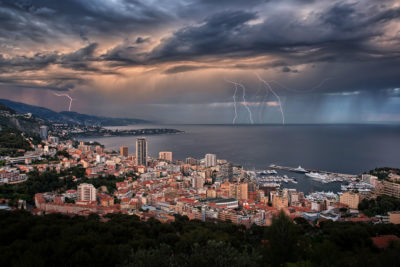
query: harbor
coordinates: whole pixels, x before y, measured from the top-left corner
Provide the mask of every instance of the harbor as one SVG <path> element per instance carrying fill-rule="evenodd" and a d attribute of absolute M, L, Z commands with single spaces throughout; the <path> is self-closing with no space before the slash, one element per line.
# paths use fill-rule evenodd
<path fill-rule="evenodd" d="M 273 169 L 283 170 L 291 172 L 299 173 L 303 173 L 308 177 L 314 180 L 322 183 L 341 182 L 349 182 L 353 181 L 357 179 L 357 175 L 332 172 L 307 168 L 303 168 L 300 166 L 296 168 L 272 164 L 268 166 Z"/>
<path fill-rule="evenodd" d="M 266 169 L 247 171 L 247 173 L 251 178 L 255 182 L 260 186 L 264 187 L 297 189 L 299 191 L 305 192 L 306 194 L 314 192 L 322 191 L 338 193 L 342 192 L 347 186 L 352 187 L 360 187 L 364 189 L 360 184 L 359 177 L 357 175 L 338 173 L 314 169 L 308 168 L 303 168 L 300 166 L 296 168 L 271 164 Z M 370 190 L 370 188 L 365 188 L 366 190 Z"/>

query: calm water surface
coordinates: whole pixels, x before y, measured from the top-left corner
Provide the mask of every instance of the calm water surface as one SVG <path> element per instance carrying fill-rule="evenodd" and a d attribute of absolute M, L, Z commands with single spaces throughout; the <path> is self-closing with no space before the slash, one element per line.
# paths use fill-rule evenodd
<path fill-rule="evenodd" d="M 288 126 L 266 125 L 133 125 L 135 126 L 113 127 L 109 128 L 127 129 L 148 128 L 173 128 L 186 131 L 182 134 L 147 136 L 150 156 L 156 157 L 159 151 L 172 151 L 174 159 L 184 159 L 190 156 L 200 159 L 207 153 L 215 153 L 218 157 L 243 166 L 247 169 L 267 169 L 270 163 L 296 167 L 300 165 L 304 167 L 332 171 L 355 174 L 361 173 L 374 168 L 383 166 L 400 167 L 400 126 L 390 125 L 292 125 Z M 135 153 L 135 144 L 136 136 L 131 137 L 114 137 L 82 138 L 81 140 L 93 140 L 104 144 L 107 149 L 118 150 L 121 145 L 129 146 L 129 153 Z M 304 191 L 332 190 L 336 191 L 340 188 L 339 184 L 321 184 L 313 181 L 301 174 L 288 173 L 288 175 L 298 177 L 298 185 L 290 184 L 286 187 L 298 188 Z"/>

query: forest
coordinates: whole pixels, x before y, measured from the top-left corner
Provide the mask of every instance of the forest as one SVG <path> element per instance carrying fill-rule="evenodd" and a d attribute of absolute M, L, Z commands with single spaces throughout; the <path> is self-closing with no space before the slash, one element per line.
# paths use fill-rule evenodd
<path fill-rule="evenodd" d="M 0 266 L 7 266 L 217 266 L 398 266 L 400 248 L 398 243 L 392 243 L 385 249 L 380 249 L 374 246 L 371 237 L 388 234 L 400 235 L 400 226 L 391 224 L 376 225 L 357 223 L 324 221 L 315 226 L 300 217 L 293 221 L 283 213 L 274 218 L 271 226 L 263 227 L 254 225 L 248 229 L 226 222 L 204 222 L 196 220 L 191 221 L 185 216 L 175 215 L 175 221 L 168 224 L 151 219 L 145 222 L 134 216 L 113 214 L 101 219 L 96 215 L 70 217 L 58 214 L 36 216 L 24 211 L 0 211 Z"/>

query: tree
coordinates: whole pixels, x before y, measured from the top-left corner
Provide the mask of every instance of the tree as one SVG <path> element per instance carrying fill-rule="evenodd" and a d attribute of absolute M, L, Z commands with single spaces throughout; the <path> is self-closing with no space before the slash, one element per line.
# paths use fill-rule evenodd
<path fill-rule="evenodd" d="M 299 236 L 300 232 L 298 227 L 292 221 L 282 210 L 277 216 L 273 217 L 271 226 L 267 230 L 267 237 L 269 241 L 269 256 L 275 266 L 287 262 L 296 261 L 299 251 L 298 244 L 299 246 Z"/>

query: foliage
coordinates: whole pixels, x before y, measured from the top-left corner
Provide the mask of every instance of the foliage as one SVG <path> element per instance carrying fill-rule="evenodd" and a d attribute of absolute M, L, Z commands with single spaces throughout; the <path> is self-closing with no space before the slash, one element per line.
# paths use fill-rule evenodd
<path fill-rule="evenodd" d="M 69 153 L 65 150 L 58 150 L 56 154 L 56 157 L 60 156 L 70 159 L 71 157 Z"/>
<path fill-rule="evenodd" d="M 389 174 L 392 173 L 394 173 L 400 175 L 400 169 L 385 167 L 381 167 L 383 168 L 376 168 L 370 171 L 369 172 L 370 176 L 371 175 L 377 176 L 379 180 L 383 180 L 387 179 Z"/>
<path fill-rule="evenodd" d="M 397 266 L 398 260 L 399 246 L 395 245 L 381 251 L 372 244 L 371 237 L 386 234 L 400 235 L 400 225 L 376 225 L 325 221 L 320 223 L 319 227 L 312 226 L 301 220 L 296 220 L 296 224 L 283 214 L 274 219 L 270 227 L 262 227 L 254 225 L 248 229 L 225 222 L 202 222 L 197 220 L 189 221 L 187 217 L 176 215 L 175 223 L 165 224 L 150 218 L 147 222 L 140 221 L 138 217 L 119 214 L 107 215 L 108 222 L 99 221 L 98 215 L 68 217 L 56 214 L 41 216 L 34 216 L 24 211 L 0 211 L 0 266 L 7 266 L 178 266 L 348 266 Z"/>
<path fill-rule="evenodd" d="M 371 217 L 377 215 L 385 215 L 390 211 L 399 211 L 400 209 L 400 199 L 389 196 L 382 195 L 384 196 L 379 196 L 375 199 L 363 199 L 361 203 L 359 204 L 358 209 L 368 216 Z"/>
<path fill-rule="evenodd" d="M 15 156 L 19 155 L 21 153 L 17 153 L 17 150 L 20 149 L 27 150 L 31 150 L 31 147 L 29 143 L 21 134 L 21 132 L 15 129 L 4 127 L 0 132 L 0 155 Z"/>

